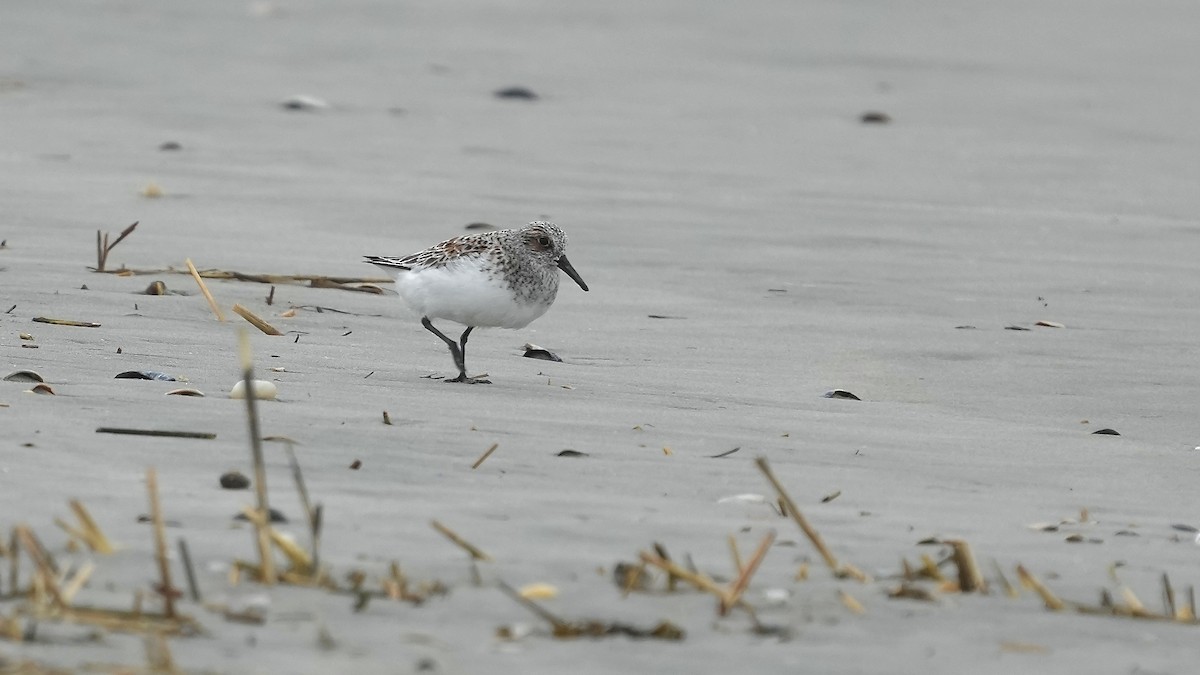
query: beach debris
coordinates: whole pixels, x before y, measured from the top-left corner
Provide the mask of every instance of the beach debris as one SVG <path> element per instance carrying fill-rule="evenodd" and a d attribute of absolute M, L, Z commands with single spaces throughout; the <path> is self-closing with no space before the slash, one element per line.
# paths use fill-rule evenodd
<path fill-rule="evenodd" d="M 201 439 L 211 440 L 216 438 L 217 434 L 209 432 L 176 431 L 172 430 L 157 430 L 128 428 L 106 427 L 100 427 L 96 429 L 96 433 L 107 433 L 111 434 L 182 438 Z"/>
<path fill-rule="evenodd" d="M 686 319 L 686 317 L 654 314 L 651 314 L 646 316 L 652 319 L 675 320 L 679 320 Z"/>
<path fill-rule="evenodd" d="M 352 470 L 359 470 L 362 465 L 362 461 L 358 459 L 354 459 L 348 467 Z"/>
<path fill-rule="evenodd" d="M 974 330 L 978 328 L 973 325 L 959 325 L 954 327 L 955 329 L 962 330 Z"/>
<path fill-rule="evenodd" d="M 31 370 L 19 370 L 8 374 L 3 378 L 5 381 L 26 382 L 44 382 L 44 378 L 36 372 Z"/>
<path fill-rule="evenodd" d="M 822 503 L 827 503 L 832 501 L 839 497 L 842 493 L 841 489 L 826 495 L 819 501 Z"/>
<path fill-rule="evenodd" d="M 85 545 L 91 550 L 100 554 L 112 554 L 116 549 L 81 502 L 73 499 L 68 502 L 79 521 L 79 526 L 74 526 L 60 518 L 55 518 L 53 522 L 72 537 Z"/>
<path fill-rule="evenodd" d="M 81 321 L 42 317 L 36 317 L 31 320 L 34 322 L 65 326 L 94 328 L 101 327 L 101 324 L 93 322 Z"/>
<path fill-rule="evenodd" d="M 111 251 L 115 247 L 135 230 L 139 223 L 135 222 L 123 230 L 122 230 L 115 240 L 109 243 L 109 233 L 97 230 L 97 264 L 93 271 L 101 272 L 105 272 L 108 256 Z"/>
<path fill-rule="evenodd" d="M 280 106 L 286 110 L 310 112 L 326 110 L 331 107 L 328 102 L 320 98 L 314 96 L 301 94 L 289 97 L 280 103 Z"/>
<path fill-rule="evenodd" d="M 249 488 L 251 483 L 249 478 L 240 472 L 235 470 L 224 472 L 219 478 L 219 483 L 222 488 L 233 490 L 240 490 Z"/>
<path fill-rule="evenodd" d="M 755 462 L 758 468 L 775 489 L 787 515 L 794 520 L 820 554 L 822 558 L 834 574 L 840 578 L 852 578 L 864 583 L 870 581 L 870 577 L 853 565 L 846 563 L 840 563 L 825 544 L 821 536 L 807 521 L 771 470 L 765 457 L 758 457 Z"/>
<path fill-rule="evenodd" d="M 987 593 L 987 585 L 979 568 L 969 544 L 964 540 L 953 539 L 944 542 L 952 547 L 953 555 L 953 561 L 958 571 L 958 590 L 963 593 L 979 592 L 985 594 Z"/>
<path fill-rule="evenodd" d="M 185 263 L 189 272 L 199 287 L 211 310 L 219 322 L 225 322 L 225 318 L 216 302 L 190 258 L 187 258 Z"/>
<path fill-rule="evenodd" d="M 767 499 L 764 495 L 753 493 L 744 493 L 720 498 L 715 502 L 718 504 L 737 503 L 746 504 L 763 504 L 767 503 Z"/>
<path fill-rule="evenodd" d="M 242 317 L 265 334 L 273 336 L 282 336 L 281 332 L 260 318 L 251 311 L 240 304 L 236 304 L 231 308 L 235 313 Z"/>
<path fill-rule="evenodd" d="M 383 424 L 389 426 L 393 425 L 392 421 L 388 412 L 386 410 L 382 412 L 382 416 Z"/>
<path fill-rule="evenodd" d="M 742 448 L 739 446 L 730 450 L 713 455 L 709 456 L 711 458 L 722 458 L 730 456 L 739 451 Z"/>
<path fill-rule="evenodd" d="M 28 333 L 21 332 L 18 339 L 28 341 L 34 341 L 34 336 Z"/>
<path fill-rule="evenodd" d="M 1029 331 L 1032 329 L 1016 325 L 1009 325 L 1004 328 L 1005 330 L 1018 331 Z"/>
<path fill-rule="evenodd" d="M 565 449 L 555 454 L 559 457 L 569 457 L 578 458 L 591 456 L 587 453 L 571 449 Z"/>
<path fill-rule="evenodd" d="M 539 96 L 530 89 L 522 86 L 511 86 L 496 90 L 493 93 L 496 98 L 512 100 L 522 100 L 531 101 L 538 100 Z"/>
<path fill-rule="evenodd" d="M 161 151 L 177 151 L 182 149 L 182 145 L 178 142 L 174 141 L 167 141 L 160 144 L 158 148 Z"/>
<path fill-rule="evenodd" d="M 149 182 L 144 186 L 140 192 L 142 197 L 152 199 L 164 196 L 165 192 L 159 185 L 153 182 Z"/>
<path fill-rule="evenodd" d="M 38 383 L 30 389 L 25 392 L 30 393 L 41 395 L 57 395 L 50 385 L 43 383 Z"/>
<path fill-rule="evenodd" d="M 1105 435 L 1120 436 L 1121 434 L 1113 429 L 1109 428 L 1104 428 L 1092 432 L 1091 431 L 1092 435 Z"/>
<path fill-rule="evenodd" d="M 233 399 L 248 399 L 247 391 L 252 391 L 252 398 L 264 400 L 275 400 L 278 393 L 278 388 L 274 383 L 266 380 L 256 380 L 249 381 L 249 386 L 246 380 L 239 380 L 231 389 L 229 396 Z"/>
<path fill-rule="evenodd" d="M 197 389 L 193 388 L 178 388 L 166 392 L 166 395 L 174 395 L 194 397 L 205 397 L 204 393 Z"/>
<path fill-rule="evenodd" d="M 866 608 L 855 598 L 843 589 L 838 589 L 838 595 L 840 600 L 852 613 L 861 615 L 866 613 Z"/>
<path fill-rule="evenodd" d="M 147 469 L 146 480 L 154 529 L 155 558 L 159 568 L 160 576 L 160 582 L 154 589 L 162 596 L 164 603 L 164 613 L 168 619 L 174 619 L 176 615 L 175 608 L 175 599 L 182 594 L 173 587 L 171 580 L 170 567 L 167 555 L 164 522 L 159 499 L 156 469 L 152 468 Z"/>
<path fill-rule="evenodd" d="M 546 583 L 534 582 L 521 587 L 518 592 L 523 598 L 530 600 L 542 600 L 553 599 L 559 595 L 559 590 L 555 586 Z"/>
<path fill-rule="evenodd" d="M 857 396 L 849 391 L 841 389 L 835 389 L 826 392 L 823 396 L 826 398 L 855 400 L 862 400 Z"/>
<path fill-rule="evenodd" d="M 649 638 L 673 641 L 683 640 L 685 636 L 684 630 L 665 620 L 650 629 L 644 629 L 618 622 L 610 622 L 593 620 L 577 621 L 566 621 L 520 593 L 504 582 L 500 580 L 496 585 L 504 593 L 550 625 L 552 630 L 552 636 L 559 639 L 570 639 L 582 637 L 594 637 L 625 636 L 635 638 Z M 509 640 L 517 639 L 528 632 L 505 626 L 497 630 L 497 637 Z"/>
<path fill-rule="evenodd" d="M 443 535 L 453 543 L 461 548 L 468 553 L 472 560 L 488 562 L 492 560 L 491 556 L 472 544 L 468 542 L 455 532 L 436 520 L 432 520 L 430 524 L 436 530 Z"/>
<path fill-rule="evenodd" d="M 163 296 L 168 294 L 166 284 L 160 280 L 156 280 L 151 282 L 142 293 L 143 295 L 158 296 Z"/>
<path fill-rule="evenodd" d="M 892 119 L 891 116 L 884 112 L 878 111 L 868 111 L 861 114 L 859 119 L 862 124 L 874 124 L 883 125 L 891 123 Z"/>
<path fill-rule="evenodd" d="M 1038 320 L 1034 325 L 1039 327 L 1062 328 L 1067 327 L 1063 324 L 1058 322 L 1043 320 Z"/>
<path fill-rule="evenodd" d="M 470 230 L 494 230 L 498 228 L 491 224 L 483 222 L 473 222 L 466 225 L 463 229 Z"/>
<path fill-rule="evenodd" d="M 546 349 L 531 343 L 526 343 L 523 347 L 524 351 L 523 356 L 526 358 L 530 358 L 562 363 L 562 359 L 554 353 Z"/>
<path fill-rule="evenodd" d="M 498 447 L 498 443 L 493 443 L 471 466 L 472 469 L 477 469 Z"/>
<path fill-rule="evenodd" d="M 139 371 L 131 370 L 122 372 L 116 375 L 113 379 L 134 379 L 164 381 L 176 381 L 175 377 L 163 372 L 150 370 L 145 370 Z"/>
<path fill-rule="evenodd" d="M 268 509 L 268 516 L 266 521 L 270 523 L 285 523 L 290 522 L 282 512 L 270 506 Z M 254 522 L 254 518 L 246 513 L 246 511 L 241 511 L 232 517 L 233 520 Z M 254 512 L 251 508 L 252 514 Z"/>

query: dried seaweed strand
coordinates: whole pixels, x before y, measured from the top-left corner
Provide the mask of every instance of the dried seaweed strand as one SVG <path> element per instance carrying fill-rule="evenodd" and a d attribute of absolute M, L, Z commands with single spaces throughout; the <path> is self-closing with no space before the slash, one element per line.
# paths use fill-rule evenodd
<path fill-rule="evenodd" d="M 156 469 L 152 467 L 147 469 L 146 480 L 154 532 L 155 558 L 159 568 L 160 576 L 160 586 L 158 591 L 164 599 L 164 614 L 170 619 L 174 619 L 176 615 L 175 608 L 175 597 L 178 593 L 171 584 L 170 567 L 166 547 L 165 526 L 159 498 Z"/>
<path fill-rule="evenodd" d="M 774 488 L 785 507 L 785 511 L 797 524 L 820 554 L 829 568 L 839 577 L 850 577 L 866 583 L 869 579 L 866 574 L 849 564 L 841 565 L 837 559 L 825 544 L 821 536 L 811 525 L 796 506 L 791 498 L 771 470 L 765 457 L 758 457 L 755 461 L 757 466 Z"/>
<path fill-rule="evenodd" d="M 284 335 L 280 331 L 256 315 L 250 310 L 239 304 L 234 304 L 232 310 L 237 314 L 253 325 L 265 334 L 273 336 L 279 336 Z"/>
<path fill-rule="evenodd" d="M 462 537 L 452 530 L 436 520 L 431 520 L 431 526 L 442 534 L 452 542 L 467 552 L 471 556 L 472 560 L 485 561 L 491 561 L 492 557 L 480 549 L 466 541 Z"/>
<path fill-rule="evenodd" d="M 733 582 L 720 603 L 718 613 L 722 616 L 726 615 L 733 605 L 739 601 L 749 584 L 751 578 L 757 570 L 775 539 L 776 535 L 774 531 L 769 531 L 751 558 L 741 570 L 737 579 Z"/>
<path fill-rule="evenodd" d="M 189 257 L 185 262 L 189 272 L 198 285 L 216 318 L 221 322 L 225 322 L 226 320 L 215 300 Z"/>
<path fill-rule="evenodd" d="M 275 566 L 270 545 L 269 526 L 264 526 L 269 517 L 269 508 L 267 492 L 265 463 L 255 394 L 253 384 L 254 377 L 253 364 L 249 339 L 244 330 L 239 330 L 239 352 L 246 394 L 247 414 L 253 463 L 255 470 L 255 484 L 257 503 L 260 520 L 255 522 L 256 540 L 260 558 L 260 582 L 272 586 L 276 580 Z"/>

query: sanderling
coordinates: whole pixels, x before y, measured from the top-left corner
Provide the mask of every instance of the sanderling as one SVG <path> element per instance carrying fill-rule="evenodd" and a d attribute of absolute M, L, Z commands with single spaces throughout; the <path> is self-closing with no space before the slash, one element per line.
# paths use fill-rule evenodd
<path fill-rule="evenodd" d="M 519 229 L 500 230 L 452 238 L 406 258 L 364 256 L 366 261 L 396 273 L 396 289 L 409 308 L 421 317 L 421 324 L 447 344 L 460 374 L 449 382 L 486 383 L 490 381 L 467 377 L 465 366 L 465 349 L 469 334 L 477 327 L 523 328 L 546 312 L 555 300 L 559 285 L 558 270 L 562 270 L 586 292 L 589 288 L 565 257 L 566 235 L 553 223 L 537 221 Z M 431 319 L 447 319 L 467 326 L 457 343 L 433 326 Z"/>

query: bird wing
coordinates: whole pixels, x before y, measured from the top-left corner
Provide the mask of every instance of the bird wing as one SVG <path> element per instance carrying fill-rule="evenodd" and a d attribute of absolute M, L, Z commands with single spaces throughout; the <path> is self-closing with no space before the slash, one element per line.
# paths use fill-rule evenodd
<path fill-rule="evenodd" d="M 383 268 L 387 268 L 407 270 L 411 270 L 411 256 L 403 258 L 396 257 L 374 256 L 364 256 L 365 262 L 376 265 Z"/>

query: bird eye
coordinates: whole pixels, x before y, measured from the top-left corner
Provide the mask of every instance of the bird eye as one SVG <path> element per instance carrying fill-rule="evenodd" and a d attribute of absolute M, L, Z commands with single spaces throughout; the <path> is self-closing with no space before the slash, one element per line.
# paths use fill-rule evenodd
<path fill-rule="evenodd" d="M 550 248 L 551 243 L 549 238 L 545 236 L 541 236 L 538 240 L 539 245 L 545 248 Z"/>

